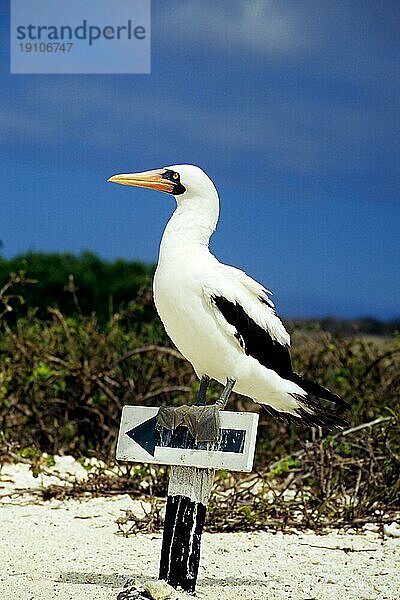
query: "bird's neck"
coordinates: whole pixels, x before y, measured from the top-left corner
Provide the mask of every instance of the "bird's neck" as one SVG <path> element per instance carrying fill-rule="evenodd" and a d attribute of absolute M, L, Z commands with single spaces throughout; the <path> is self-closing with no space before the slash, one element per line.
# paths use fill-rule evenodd
<path fill-rule="evenodd" d="M 160 256 L 163 251 L 175 248 L 203 248 L 208 249 L 209 242 L 210 238 L 216 227 L 219 215 L 219 204 L 217 192 L 216 195 L 204 197 L 198 196 L 185 199 L 183 202 L 179 203 L 165 229 L 160 249 Z"/>

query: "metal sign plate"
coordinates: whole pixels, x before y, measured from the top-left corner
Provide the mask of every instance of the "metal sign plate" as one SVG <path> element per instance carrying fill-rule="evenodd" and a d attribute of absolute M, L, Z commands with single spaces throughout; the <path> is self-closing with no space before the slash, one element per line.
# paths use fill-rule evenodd
<path fill-rule="evenodd" d="M 233 471 L 249 472 L 252 470 L 259 414 L 250 412 L 240 412 L 220 411 L 220 439 L 214 443 L 209 442 L 197 443 L 191 435 L 186 427 L 180 426 L 174 432 L 156 427 L 156 416 L 160 407 L 124 406 L 121 421 L 117 447 L 116 458 L 122 461 L 188 466 L 204 468 L 226 469 Z"/>

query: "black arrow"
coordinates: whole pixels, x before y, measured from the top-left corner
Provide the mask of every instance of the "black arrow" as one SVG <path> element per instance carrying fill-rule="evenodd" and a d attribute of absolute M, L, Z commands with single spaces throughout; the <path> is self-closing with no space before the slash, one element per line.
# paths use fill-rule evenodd
<path fill-rule="evenodd" d="M 154 456 L 155 449 L 156 443 L 156 418 L 155 416 L 143 422 L 134 428 L 126 432 L 126 435 L 136 442 L 150 454 Z"/>
<path fill-rule="evenodd" d="M 197 442 L 186 427 L 180 426 L 173 431 L 157 426 L 156 415 L 130 430 L 126 432 L 126 435 L 148 452 L 152 456 L 154 456 L 156 446 L 161 447 L 206 450 L 239 453 L 243 453 L 244 449 L 246 432 L 245 430 L 228 429 L 220 429 L 220 434 L 218 442 Z"/>

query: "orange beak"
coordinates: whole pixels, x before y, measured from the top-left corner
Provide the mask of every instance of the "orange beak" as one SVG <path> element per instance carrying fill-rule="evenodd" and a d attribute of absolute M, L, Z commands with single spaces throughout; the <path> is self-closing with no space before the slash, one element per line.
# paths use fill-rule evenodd
<path fill-rule="evenodd" d="M 144 172 L 129 174 L 121 174 L 115 175 L 109 178 L 108 181 L 118 183 L 124 185 L 136 186 L 146 188 L 172 193 L 174 188 L 174 187 L 172 182 L 165 179 L 161 176 L 165 173 L 165 169 L 158 169 Z"/>

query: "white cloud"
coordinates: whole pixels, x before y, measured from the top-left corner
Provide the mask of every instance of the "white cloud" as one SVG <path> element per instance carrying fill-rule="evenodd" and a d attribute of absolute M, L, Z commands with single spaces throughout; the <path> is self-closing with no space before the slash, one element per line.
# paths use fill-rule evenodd
<path fill-rule="evenodd" d="M 168 38 L 169 42 L 175 41 L 180 44 L 184 40 L 207 42 L 231 50 L 235 48 L 252 53 L 257 53 L 270 56 L 296 53 L 306 44 L 295 3 L 281 2 L 270 0 L 231 0 L 227 2 L 212 0 L 193 1 L 183 0 L 174 4 L 163 2 L 162 7 L 159 3 L 153 13 L 156 21 L 164 26 L 159 28 Z"/>
<path fill-rule="evenodd" d="M 0 112 L 0 126 L 15 142 L 36 144 L 44 143 L 49 147 L 67 143 L 84 143 L 88 153 L 93 156 L 107 152 L 112 153 L 123 146 L 132 148 L 132 155 L 142 155 L 144 159 L 156 149 L 160 155 L 170 156 L 187 148 L 198 148 L 201 154 L 206 147 L 212 152 L 225 152 L 233 158 L 239 154 L 256 153 L 267 166 L 298 171 L 318 171 L 322 169 L 340 171 L 356 170 L 362 165 L 368 150 L 378 137 L 390 135 L 391 116 L 376 109 L 365 106 L 350 106 L 335 99 L 322 101 L 292 93 L 269 92 L 267 99 L 253 96 L 251 106 L 239 102 L 231 106 L 199 104 L 167 92 L 161 97 L 152 95 L 151 90 L 136 96 L 130 89 L 115 91 L 114 87 L 87 80 L 50 80 L 26 93 L 25 105 L 21 100 L 17 111 L 11 107 Z"/>

